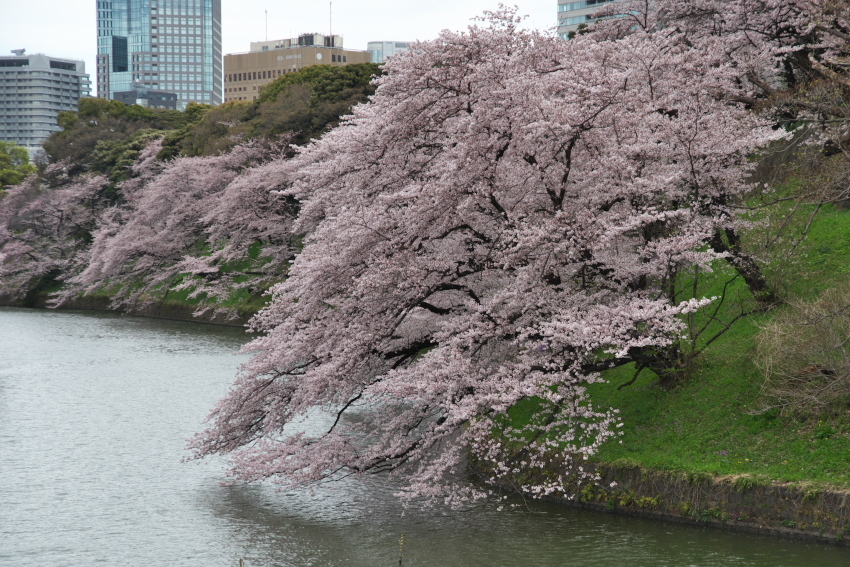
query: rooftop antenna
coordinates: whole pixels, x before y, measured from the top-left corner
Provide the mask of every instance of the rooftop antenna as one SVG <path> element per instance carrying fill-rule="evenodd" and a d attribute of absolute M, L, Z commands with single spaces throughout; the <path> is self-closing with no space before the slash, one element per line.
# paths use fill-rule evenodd
<path fill-rule="evenodd" d="M 330 39 L 331 47 L 335 46 L 334 45 L 334 39 L 332 29 L 332 1 L 330 1 L 329 17 L 330 35 Z"/>
<path fill-rule="evenodd" d="M 265 10 L 265 31 L 266 41 L 268 41 L 268 12 L 269 11 Z"/>

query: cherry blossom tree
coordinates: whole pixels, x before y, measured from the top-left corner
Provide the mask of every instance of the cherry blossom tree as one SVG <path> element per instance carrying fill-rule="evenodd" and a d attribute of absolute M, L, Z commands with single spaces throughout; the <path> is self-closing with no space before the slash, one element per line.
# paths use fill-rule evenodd
<path fill-rule="evenodd" d="M 7 194 L 0 199 L 0 296 L 18 302 L 43 285 L 51 283 L 72 268 L 78 253 L 85 248 L 96 225 L 96 218 L 103 206 L 102 194 L 108 186 L 108 180 L 102 176 L 80 176 L 71 178 L 64 174 L 65 164 L 59 163 L 48 168 L 45 175 L 51 178 L 51 184 L 33 174 L 20 185 L 8 188 Z"/>
<path fill-rule="evenodd" d="M 387 471 L 406 475 L 410 495 L 443 495 L 455 501 L 482 495 L 482 490 L 446 481 L 464 472 L 469 457 L 492 483 L 512 481 L 531 494 L 571 493 L 570 474 L 587 479 L 581 462 L 617 433 L 617 411 L 593 406 L 586 392 L 606 368 L 634 361 L 665 371 L 663 351 L 678 340 L 683 327 L 680 315 L 705 307 L 711 298 L 681 298 L 678 283 L 685 269 L 711 270 L 715 260 L 737 256 L 733 246 L 713 246 L 716 236 L 741 227 L 734 203 L 748 191 L 746 160 L 754 149 L 782 135 L 740 101 L 755 94 L 753 84 L 740 81 L 734 62 L 706 51 L 679 30 L 649 28 L 606 38 L 590 33 L 568 42 L 521 29 L 513 11 L 503 9 L 464 33 L 447 32 L 388 62 L 375 95 L 340 126 L 278 169 L 289 196 L 302 203 L 295 229 L 307 238 L 285 281 L 274 288 L 273 302 L 250 323 L 261 335 L 246 348 L 252 355 L 231 391 L 212 412 L 210 427 L 191 442 L 197 456 L 229 454 L 236 479 L 308 484 L 341 475 Z M 516 413 L 531 405 L 531 419 Z"/>
<path fill-rule="evenodd" d="M 691 43 L 737 70 L 739 81 L 751 83 L 753 90 L 752 96 L 743 96 L 739 100 L 754 108 L 771 111 L 776 119 L 787 122 L 813 121 L 826 130 L 838 122 L 846 122 L 848 114 L 844 103 L 850 83 L 846 58 L 850 47 L 850 4 L 842 0 L 693 0 L 686 2 L 673 0 L 629 0 L 608 5 L 599 12 L 612 17 L 591 30 L 602 37 L 613 38 L 654 29 L 671 29 L 686 36 Z"/>
<path fill-rule="evenodd" d="M 847 181 L 850 170 L 850 73 L 850 4 L 843 0 L 693 0 L 686 2 L 671 0 L 633 0 L 607 5 L 602 12 L 612 17 L 587 32 L 611 38 L 652 29 L 676 30 L 686 36 L 691 43 L 737 70 L 737 81 L 751 85 L 752 94 L 733 93 L 729 95 L 793 133 L 788 139 L 760 152 L 759 167 L 752 178 L 776 186 L 780 191 L 756 195 L 746 204 L 762 222 L 762 228 L 745 235 L 729 230 L 712 244 L 720 249 L 727 248 L 756 295 L 775 302 L 781 292 L 783 275 L 824 203 L 835 203 L 843 207 L 850 206 L 850 185 Z M 764 266 L 771 257 L 770 287 L 765 287 L 750 260 L 758 257 Z"/>
<path fill-rule="evenodd" d="M 256 142 L 244 143 L 221 155 L 208 157 L 183 157 L 165 162 L 156 159 L 162 144 L 156 140 L 142 152 L 134 168 L 134 176 L 120 186 L 123 201 L 102 214 L 90 248 L 85 253 L 83 270 L 68 279 L 68 284 L 56 298 L 58 305 L 79 295 L 107 289 L 116 308 L 144 305 L 162 300 L 172 290 L 189 289 L 192 297 L 203 298 L 201 310 L 212 308 L 242 287 L 261 289 L 280 279 L 292 257 L 292 201 L 273 192 L 276 177 L 271 170 L 285 158 L 286 143 L 276 144 L 271 148 Z"/>
<path fill-rule="evenodd" d="M 217 195 L 207 205 L 205 214 L 200 220 L 203 226 L 203 236 L 211 252 L 207 255 L 185 256 L 175 269 L 194 276 L 185 280 L 184 285 L 192 289 L 194 294 L 204 294 L 213 298 L 222 298 L 240 289 L 248 289 L 253 295 L 265 290 L 284 278 L 299 244 L 292 230 L 293 221 L 297 215 L 299 204 L 295 199 L 283 195 L 279 192 L 284 178 L 281 171 L 288 157 L 288 145 L 283 141 L 272 150 L 266 150 L 259 161 L 241 172 Z"/>

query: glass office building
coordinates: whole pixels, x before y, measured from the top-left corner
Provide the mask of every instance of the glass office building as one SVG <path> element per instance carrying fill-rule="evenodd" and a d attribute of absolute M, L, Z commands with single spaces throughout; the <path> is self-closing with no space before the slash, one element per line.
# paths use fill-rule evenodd
<path fill-rule="evenodd" d="M 97 97 L 117 99 L 116 93 L 145 92 L 177 95 L 177 108 L 182 109 L 190 102 L 217 104 L 222 103 L 223 81 L 221 42 L 221 0 L 97 0 L 98 30 Z"/>
<path fill-rule="evenodd" d="M 385 41 L 375 41 L 373 42 L 368 42 L 367 49 L 370 53 L 372 63 L 382 63 L 394 55 L 407 51 L 409 46 L 409 42 Z"/>

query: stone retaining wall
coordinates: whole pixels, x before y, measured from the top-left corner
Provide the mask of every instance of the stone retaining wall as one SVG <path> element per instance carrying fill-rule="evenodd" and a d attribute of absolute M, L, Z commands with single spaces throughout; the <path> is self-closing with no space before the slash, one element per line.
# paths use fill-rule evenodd
<path fill-rule="evenodd" d="M 646 470 L 637 466 L 597 465 L 596 470 L 601 478 L 598 484 L 585 486 L 573 500 L 549 496 L 547 500 L 585 508 L 644 517 L 651 517 L 683 523 L 709 525 L 726 529 L 850 546 L 850 492 L 820 489 L 802 484 L 774 484 L 765 479 L 750 476 L 716 477 L 706 474 L 692 474 Z M 617 484 L 613 487 L 608 488 L 613 481 Z"/>
<path fill-rule="evenodd" d="M 87 296 L 76 298 L 64 305 L 61 309 L 78 309 L 83 310 L 120 312 L 132 315 L 161 319 L 199 322 L 229 326 L 243 327 L 253 314 L 244 314 L 231 319 L 216 316 L 211 312 L 198 316 L 193 315 L 195 308 L 188 305 L 167 302 L 148 305 L 144 307 L 130 309 L 126 311 L 118 311 L 110 308 L 110 300 L 104 296 Z M 0 306 L 46 308 L 46 298 L 40 298 L 26 303 L 6 297 L 0 296 Z"/>

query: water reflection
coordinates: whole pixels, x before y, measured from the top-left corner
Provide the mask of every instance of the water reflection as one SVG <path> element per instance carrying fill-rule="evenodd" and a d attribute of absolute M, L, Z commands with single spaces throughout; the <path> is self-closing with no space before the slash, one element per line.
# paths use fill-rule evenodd
<path fill-rule="evenodd" d="M 574 566 L 629 565 L 642 566 L 845 565 L 848 557 L 845 551 L 694 527 L 608 515 L 534 502 L 527 508 L 521 504 L 500 512 L 490 504 L 459 512 L 438 507 L 428 510 L 413 508 L 404 512 L 388 497 L 390 487 L 376 485 L 364 490 L 360 489 L 329 488 L 312 495 L 279 493 L 262 486 L 234 487 L 209 494 L 207 504 L 232 528 L 232 538 L 244 545 L 243 556 L 254 565 L 314 565 L 396 565 L 398 560 L 399 534 L 406 534 L 405 565 L 416 566 L 507 565 Z M 819 558 L 813 562 L 813 551 Z"/>
<path fill-rule="evenodd" d="M 344 481 L 319 488 L 315 493 L 278 491 L 273 485 L 222 486 L 224 465 L 220 460 L 180 463 L 186 438 L 196 432 L 215 401 L 228 389 L 244 356 L 234 354 L 247 337 L 236 329 L 119 316 L 0 308 L 0 486 L 0 566 L 107 564 L 111 566 L 164 565 L 171 567 L 237 566 L 242 557 L 246 566 L 397 566 L 400 534 L 406 534 L 405 566 L 488 566 L 511 565 L 558 566 L 789 566 L 850 564 L 850 554 L 846 550 L 609 515 L 538 503 L 498 511 L 489 503 L 461 512 L 440 507 L 403 509 L 386 477 Z"/>

